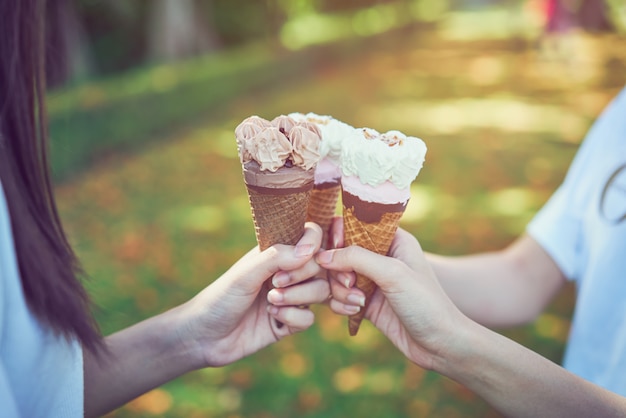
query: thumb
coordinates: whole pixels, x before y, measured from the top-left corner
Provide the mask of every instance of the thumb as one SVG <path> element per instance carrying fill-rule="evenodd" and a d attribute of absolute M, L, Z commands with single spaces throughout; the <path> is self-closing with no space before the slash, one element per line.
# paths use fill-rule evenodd
<path fill-rule="evenodd" d="M 317 225 L 313 223 L 306 223 L 304 234 L 295 246 L 277 244 L 259 253 L 258 247 L 252 250 L 238 261 L 231 269 L 231 272 L 242 286 L 251 290 L 259 287 L 267 279 L 280 270 L 287 271 L 299 268 L 306 264 L 320 248 L 322 233 L 321 228 Z"/>

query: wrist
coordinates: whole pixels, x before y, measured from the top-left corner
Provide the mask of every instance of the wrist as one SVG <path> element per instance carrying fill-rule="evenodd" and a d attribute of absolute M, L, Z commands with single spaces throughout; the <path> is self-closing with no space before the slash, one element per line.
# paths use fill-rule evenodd
<path fill-rule="evenodd" d="M 164 336 L 163 345 L 163 350 L 167 352 L 166 357 L 179 364 L 186 372 L 195 370 L 206 367 L 206 360 L 200 344 L 195 337 L 198 334 L 193 330 L 194 326 L 194 310 L 192 305 L 189 301 L 181 305 L 171 309 L 163 314 L 164 318 L 162 332 Z"/>
<path fill-rule="evenodd" d="M 482 326 L 461 314 L 460 320 L 455 323 L 445 342 L 433 357 L 432 366 L 434 371 L 448 377 L 453 378 L 467 368 L 471 367 L 472 363 L 473 352 L 480 346 L 480 338 Z"/>

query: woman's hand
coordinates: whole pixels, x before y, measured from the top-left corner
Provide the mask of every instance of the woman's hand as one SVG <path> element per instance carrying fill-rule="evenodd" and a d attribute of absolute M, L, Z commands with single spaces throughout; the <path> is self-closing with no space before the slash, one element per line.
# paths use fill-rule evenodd
<path fill-rule="evenodd" d="M 410 359 L 422 367 L 432 369 L 440 353 L 451 343 L 456 332 L 463 329 L 463 323 L 468 320 L 458 310 L 444 292 L 426 260 L 419 244 L 412 235 L 401 229 L 397 232 L 387 258 L 356 246 L 320 252 L 316 258 L 321 267 L 329 270 L 332 295 L 330 306 L 334 312 L 345 315 L 353 314 L 365 305 L 364 294 L 353 286 L 355 281 L 355 272 L 362 274 L 376 282 L 378 287 L 368 304 L 365 316 L 379 329 Z M 341 229 L 341 221 L 335 221 L 333 230 Z M 341 240 L 334 241 L 341 245 Z"/>
<path fill-rule="evenodd" d="M 287 335 L 306 329 L 313 323 L 313 313 L 305 306 L 326 300 L 330 293 L 327 279 L 308 279 L 319 274 L 321 270 L 313 258 L 320 248 L 322 233 L 319 225 L 306 224 L 304 235 L 296 246 L 276 245 L 262 252 L 256 248 L 249 252 L 213 283 L 189 301 L 168 311 L 135 324 L 106 338 L 107 352 L 98 360 L 85 350 L 84 364 L 85 374 L 85 416 L 101 416 L 145 392 L 187 372 L 204 367 L 226 365 L 255 352 Z M 277 289 L 269 290 L 268 279 L 272 279 Z"/>
<path fill-rule="evenodd" d="M 288 335 L 304 330 L 314 323 L 314 315 L 307 305 L 322 302 L 328 299 L 330 292 L 327 280 L 314 278 L 320 272 L 320 268 L 313 258 L 320 248 L 322 232 L 317 224 L 307 223 L 304 235 L 296 246 L 276 245 L 262 252 L 257 247 L 243 257 L 218 279 L 187 303 L 179 307 L 185 327 L 180 330 L 180 341 L 192 355 L 198 356 L 199 366 L 219 366 L 228 364 L 253 353 L 270 344 Z M 270 290 L 268 279 L 272 282 L 274 289 Z"/>

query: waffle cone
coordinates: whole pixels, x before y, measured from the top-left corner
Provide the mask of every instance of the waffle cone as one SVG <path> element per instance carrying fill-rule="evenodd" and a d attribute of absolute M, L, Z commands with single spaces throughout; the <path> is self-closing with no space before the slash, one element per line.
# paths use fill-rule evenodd
<path fill-rule="evenodd" d="M 307 221 L 315 222 L 322 228 L 323 234 L 322 246 L 328 249 L 328 241 L 329 231 L 333 216 L 334 216 L 341 189 L 340 184 L 329 187 L 314 187 L 311 193 L 307 214 Z"/>
<path fill-rule="evenodd" d="M 311 191 L 310 189 L 288 194 L 280 193 L 280 189 L 274 189 L 277 191 L 272 193 L 272 189 L 260 189 L 246 185 L 255 228 L 255 233 L 258 244 L 262 251 L 275 244 L 295 245 L 304 234 L 304 227 L 309 199 Z"/>
<path fill-rule="evenodd" d="M 356 245 L 385 256 L 388 252 L 398 227 L 403 211 L 393 211 L 383 212 L 375 216 L 376 220 L 366 219 L 368 220 L 360 219 L 355 212 L 354 206 L 348 206 L 344 203 L 343 209 L 344 227 L 344 240 L 346 246 Z M 362 308 L 360 312 L 349 317 L 349 332 L 351 336 L 356 335 L 363 318 L 371 297 L 376 289 L 376 284 L 371 280 L 363 275 L 357 274 L 356 281 L 356 287 L 365 293 L 366 299 L 366 306 Z M 377 209 L 381 210 L 387 205 L 377 205 Z"/>

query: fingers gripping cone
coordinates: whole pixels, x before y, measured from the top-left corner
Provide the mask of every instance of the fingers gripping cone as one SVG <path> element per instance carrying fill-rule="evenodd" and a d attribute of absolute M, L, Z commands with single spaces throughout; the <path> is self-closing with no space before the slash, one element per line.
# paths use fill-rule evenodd
<path fill-rule="evenodd" d="M 344 191 L 343 196 L 344 240 L 346 246 L 356 245 L 385 256 L 388 253 L 404 209 L 399 210 L 398 205 L 375 204 L 371 202 L 364 202 Z M 351 336 L 356 336 L 371 297 L 376 289 L 376 285 L 371 279 L 357 273 L 356 282 L 356 287 L 363 291 L 366 297 L 366 306 L 358 313 L 349 317 L 349 332 Z M 363 216 L 362 211 L 357 206 L 366 204 L 367 210 L 367 216 Z"/>
<path fill-rule="evenodd" d="M 275 244 L 295 245 L 304 234 L 304 228 L 308 204 L 313 182 L 311 176 L 311 181 L 296 189 L 288 189 L 261 187 L 246 183 L 247 190 L 254 224 L 256 239 L 261 252 Z M 271 278 L 267 278 L 266 285 L 270 290 L 272 287 Z M 282 322 L 276 321 L 278 328 L 283 326 Z"/>

